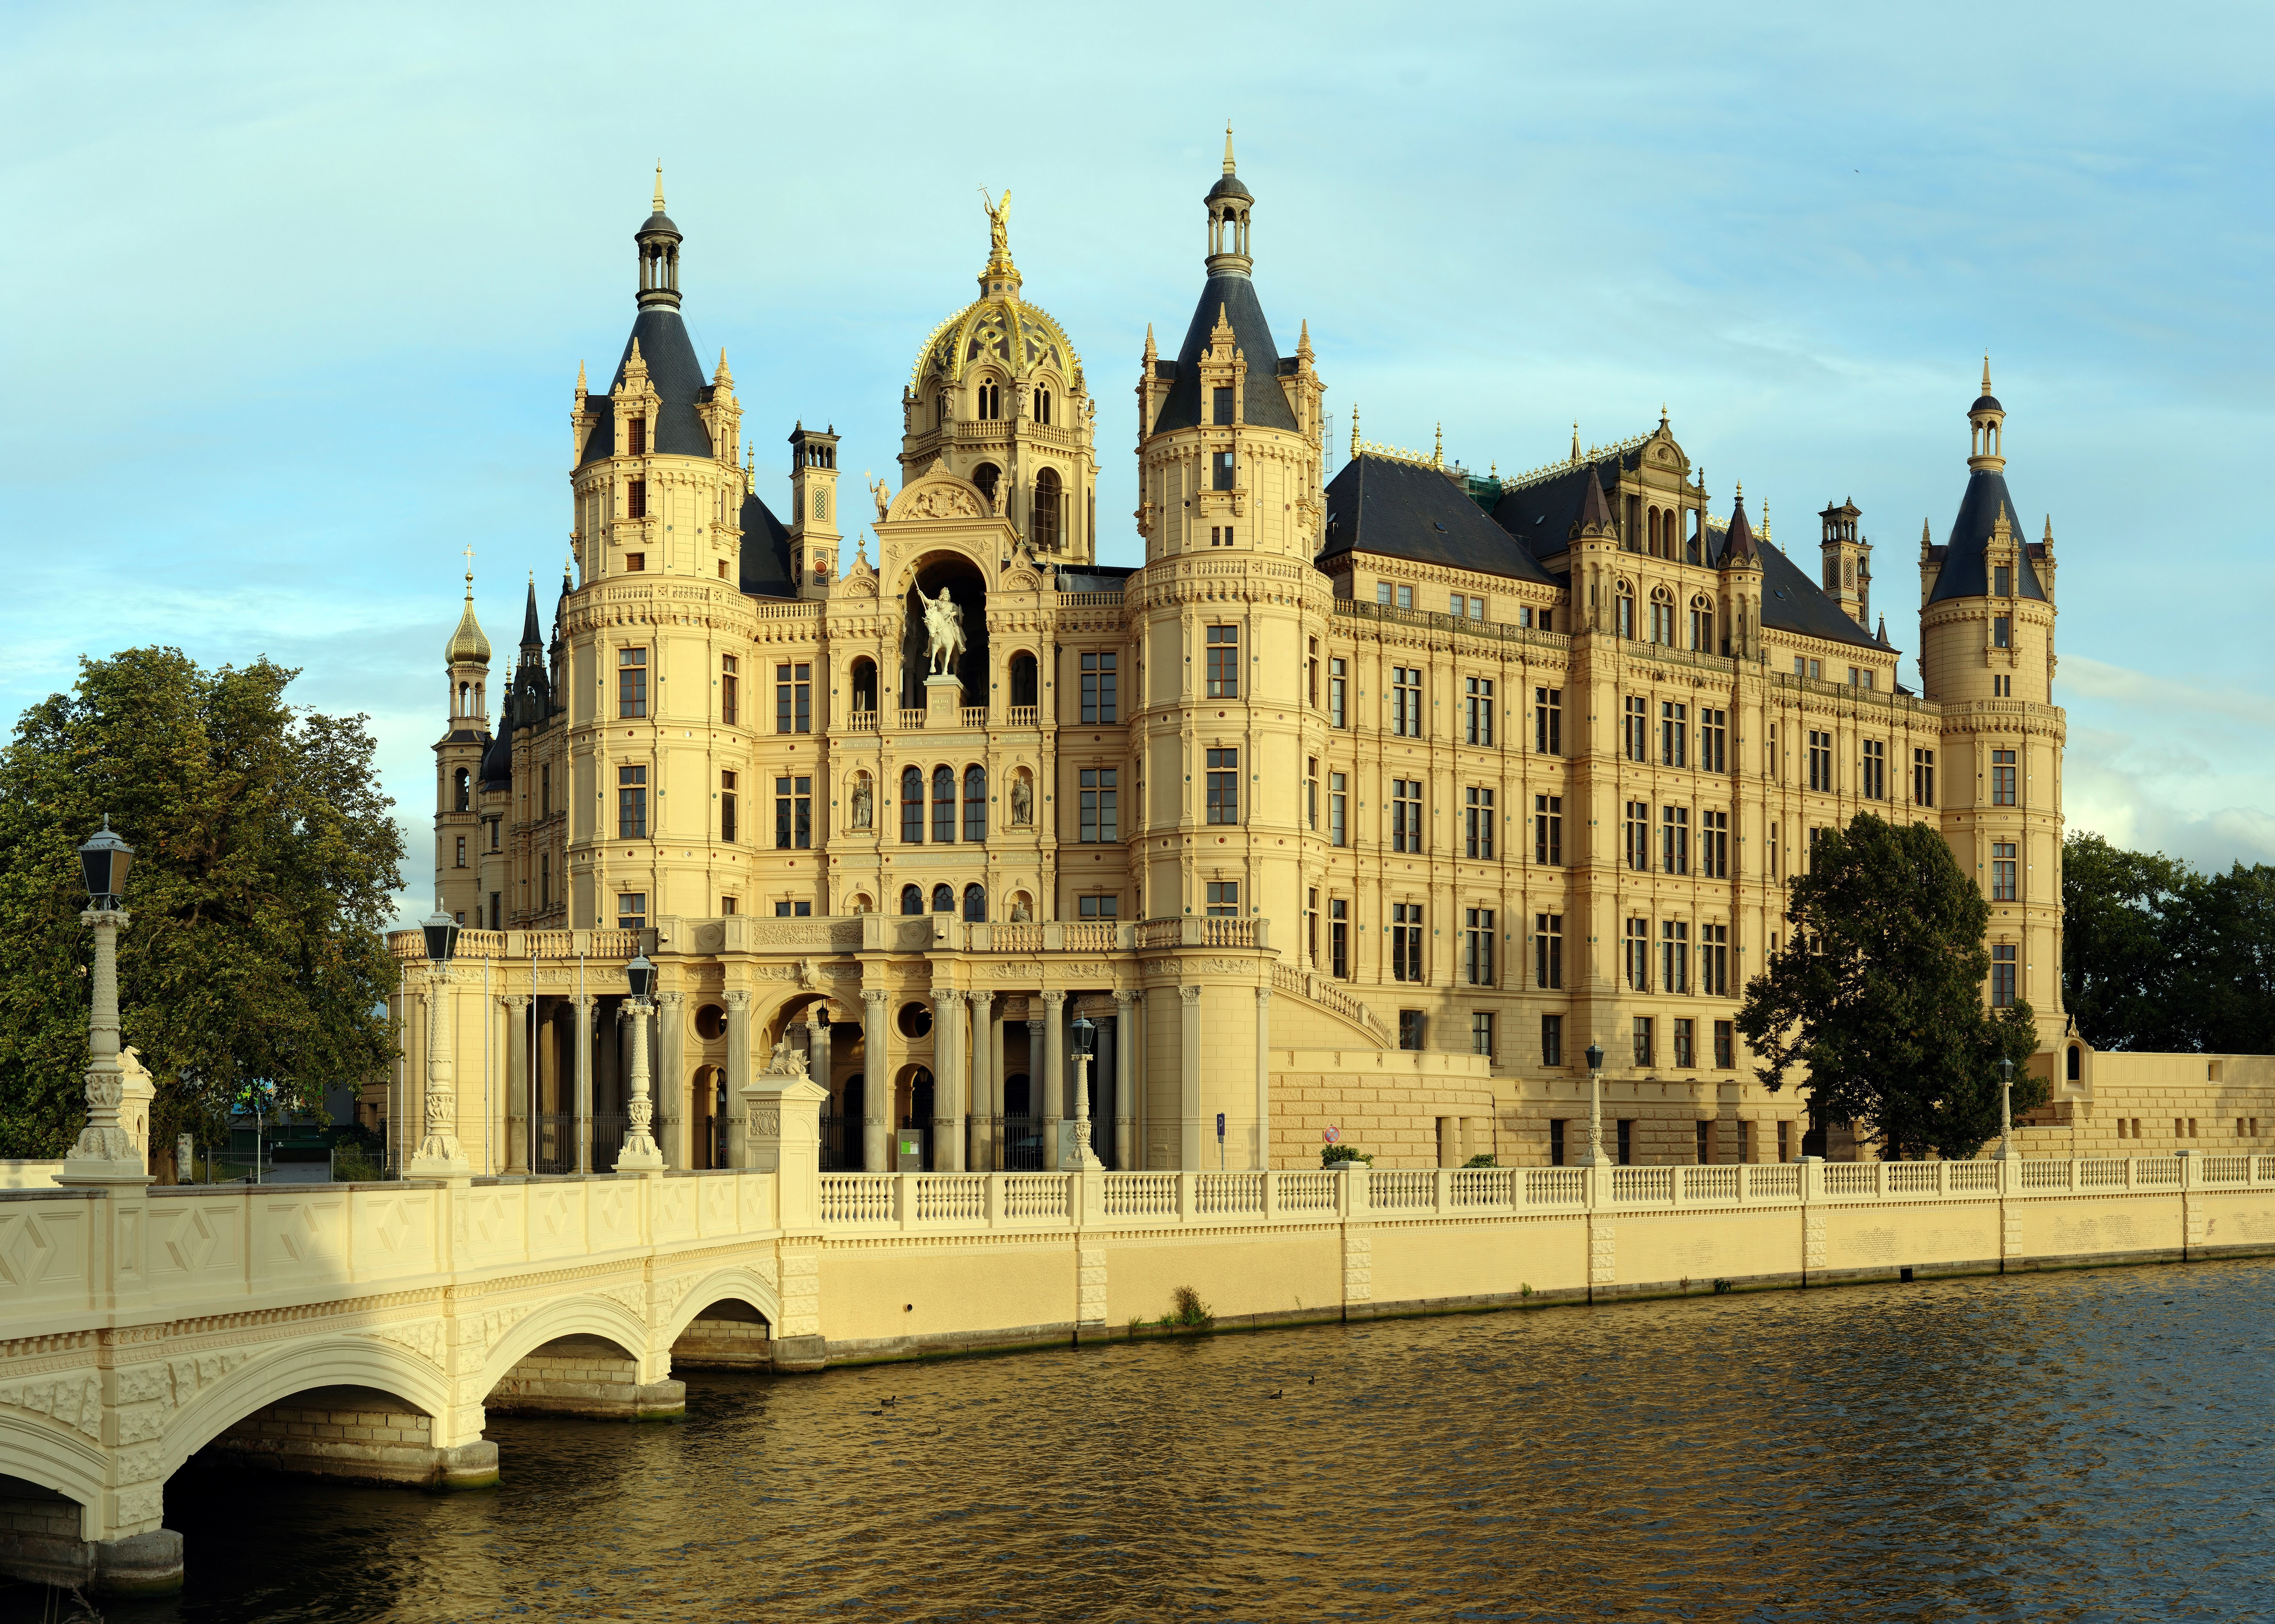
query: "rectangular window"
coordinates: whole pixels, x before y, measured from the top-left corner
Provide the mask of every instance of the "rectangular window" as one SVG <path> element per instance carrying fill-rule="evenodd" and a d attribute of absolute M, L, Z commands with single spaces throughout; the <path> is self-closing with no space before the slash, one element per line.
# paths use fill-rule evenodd
<path fill-rule="evenodd" d="M 1078 840 L 1085 843 L 1113 843 L 1118 842 L 1118 768 L 1080 769 L 1078 789 L 1080 799 Z"/>
<path fill-rule="evenodd" d="M 1661 991 L 1672 994 L 1686 994 L 1690 991 L 1689 925 L 1685 922 L 1667 921 L 1662 923 L 1661 957 Z"/>
<path fill-rule="evenodd" d="M 1209 749 L 1206 752 L 1206 822 L 1213 825 L 1234 825 L 1239 823 L 1238 752 L 1237 749 Z"/>
<path fill-rule="evenodd" d="M 1494 1016 L 1491 1012 L 1475 1011 L 1471 1015 L 1472 1053 L 1491 1058 L 1494 1054 Z"/>
<path fill-rule="evenodd" d="M 550 817 L 551 766 L 546 763 L 540 768 L 540 817 Z"/>
<path fill-rule="evenodd" d="M 970 842 L 984 842 L 987 835 L 987 802 L 985 769 L 974 767 L 967 768 L 964 780 L 964 839 Z"/>
<path fill-rule="evenodd" d="M 1702 708 L 1700 713 L 1699 754 L 1698 766 L 1702 771 L 1718 774 L 1726 772 L 1727 711 L 1716 708 Z"/>
<path fill-rule="evenodd" d="M 1411 609 L 1414 606 L 1414 588 L 1410 585 L 1400 585 L 1395 588 L 1395 607 L 1402 609 Z"/>
<path fill-rule="evenodd" d="M 1560 1067 L 1564 1063 L 1562 1056 L 1562 1032 L 1563 1018 L 1561 1014 L 1546 1014 L 1541 1016 L 1541 1064 L 1549 1067 Z M 1562 1127 L 1561 1122 L 1554 1126 Z"/>
<path fill-rule="evenodd" d="M 1647 802 L 1629 801 L 1625 804 L 1625 816 L 1623 827 L 1625 856 L 1628 867 L 1634 872 L 1647 872 L 1651 867 L 1650 836 L 1650 809 Z"/>
<path fill-rule="evenodd" d="M 722 656 L 721 696 L 721 720 L 723 725 L 735 725 L 738 722 L 739 706 L 739 682 L 737 656 Z"/>
<path fill-rule="evenodd" d="M 956 799 L 955 780 L 951 770 L 942 767 L 935 769 L 933 783 L 933 802 L 932 838 L 935 843 L 953 843 L 956 837 Z"/>
<path fill-rule="evenodd" d="M 1640 696 L 1627 696 L 1623 703 L 1623 752 L 1629 759 L 1640 763 L 1647 763 L 1650 759 L 1650 731 L 1647 700 Z"/>
<path fill-rule="evenodd" d="M 1655 1063 L 1654 1022 L 1652 1017 L 1640 1016 L 1633 1019 L 1633 1051 L 1635 1066 L 1649 1069 Z M 1621 1161 L 1625 1164 L 1629 1159 L 1629 1122 L 1621 1121 Z"/>
<path fill-rule="evenodd" d="M 1347 810 L 1347 778 L 1345 773 L 1331 772 L 1328 775 L 1328 835 L 1331 846 L 1342 847 L 1348 844 Z"/>
<path fill-rule="evenodd" d="M 460 835 L 456 838 L 456 853 L 455 866 L 460 868 L 466 867 L 466 836 Z"/>
<path fill-rule="evenodd" d="M 1217 426 L 1231 426 L 1234 421 L 1234 389 L 1229 387 L 1216 387 L 1212 389 L 1213 409 L 1213 423 Z"/>
<path fill-rule="evenodd" d="M 1379 581 L 1376 585 L 1376 602 L 1379 605 L 1387 606 L 1393 603 L 1393 589 L 1391 584 L 1386 581 Z"/>
<path fill-rule="evenodd" d="M 1329 902 L 1330 967 L 1332 976 L 1339 979 L 1348 979 L 1349 976 L 1349 900 L 1333 897 Z"/>
<path fill-rule="evenodd" d="M 776 732 L 780 734 L 811 732 L 811 665 L 804 663 L 776 665 Z"/>
<path fill-rule="evenodd" d="M 1729 814 L 1727 811 L 1705 811 L 1701 813 L 1699 844 L 1700 874 L 1712 880 L 1728 878 Z"/>
<path fill-rule="evenodd" d="M 1549 1164 L 1552 1167 L 1567 1166 L 1567 1122 L 1565 1119 L 1550 1119 L 1548 1123 L 1549 1137 Z M 1544 1017 L 1544 1022 L 1556 1017 Z"/>
<path fill-rule="evenodd" d="M 1631 918 L 1626 921 L 1625 933 L 1626 975 L 1630 990 L 1648 993 L 1651 989 L 1651 947 L 1648 919 Z"/>
<path fill-rule="evenodd" d="M 2013 751 L 1993 751 L 1992 755 L 1992 804 L 2011 806 L 2017 804 L 2016 752 Z"/>
<path fill-rule="evenodd" d="M 811 918 L 812 905 L 810 902 L 792 902 L 785 900 L 776 902 L 775 905 L 775 918 Z"/>
<path fill-rule="evenodd" d="M 1394 779 L 1392 783 L 1391 809 L 1392 812 L 1391 843 L 1394 851 L 1419 853 L 1423 849 L 1421 782 Z"/>
<path fill-rule="evenodd" d="M 1992 645 L 1994 648 L 2004 650 L 2012 647 L 2011 618 L 2007 616 L 1995 616 L 1992 622 Z"/>
<path fill-rule="evenodd" d="M 1117 721 L 1117 655 L 1115 652 L 1085 653 L 1081 657 L 1082 698 L 1082 721 L 1086 724 L 1110 725 Z"/>
<path fill-rule="evenodd" d="M 1561 915 L 1536 914 L 1536 928 L 1534 933 L 1536 986 L 1543 989 L 1561 989 L 1562 985 Z"/>
<path fill-rule="evenodd" d="M 1118 918 L 1118 894 L 1085 895 L 1078 898 L 1078 918 L 1089 920 Z"/>
<path fill-rule="evenodd" d="M 1700 992 L 1708 996 L 1725 997 L 1729 995 L 1728 966 L 1728 927 L 1727 924 L 1704 924 L 1701 927 L 1701 943 L 1699 952 Z"/>
<path fill-rule="evenodd" d="M 629 418 L 627 424 L 627 455 L 638 457 L 647 455 L 647 423 L 644 415 Z"/>
<path fill-rule="evenodd" d="M 2012 592 L 2012 570 L 2010 566 L 1999 565 L 1994 569 L 1994 594 L 2000 597 L 2011 596 Z"/>
<path fill-rule="evenodd" d="M 901 838 L 906 843 L 922 843 L 924 837 L 924 783 L 920 769 L 911 767 L 904 770 L 902 779 Z"/>
<path fill-rule="evenodd" d="M 1460 618 L 1463 616 L 1466 601 L 1463 594 L 1456 593 L 1450 595 L 1449 608 L 1448 612 L 1451 616 Z"/>
<path fill-rule="evenodd" d="M 1662 870 L 1668 874 L 1687 874 L 1689 871 L 1689 812 L 1687 807 L 1662 806 Z"/>
<path fill-rule="evenodd" d="M 1766 730 L 1764 772 L 1765 777 L 1773 780 L 1782 780 L 1782 760 L 1779 743 L 1779 731 L 1776 724 L 1771 724 Z"/>
<path fill-rule="evenodd" d="M 1306 662 L 1307 680 L 1307 704 L 1315 711 L 1320 704 L 1320 664 L 1318 652 L 1319 638 L 1308 638 L 1309 656 Z"/>
<path fill-rule="evenodd" d="M 1833 734 L 1810 729 L 1808 734 L 1808 788 L 1814 791 L 1832 791 L 1834 787 L 1833 759 Z"/>
<path fill-rule="evenodd" d="M 1208 917 L 1237 917 L 1239 913 L 1239 886 L 1237 882 L 1212 882 L 1206 885 L 1206 913 Z"/>
<path fill-rule="evenodd" d="M 1696 1064 L 1694 1047 L 1694 1021 L 1689 1017 L 1674 1017 L 1672 1023 L 1673 1064 L 1677 1069 L 1694 1069 Z M 1699 1126 L 1703 1135 L 1705 1125 L 1703 1122 Z"/>
<path fill-rule="evenodd" d="M 1885 741 L 1867 740 L 1863 743 L 1863 757 L 1861 767 L 1860 793 L 1864 799 L 1886 800 L 1886 746 Z"/>
<path fill-rule="evenodd" d="M 738 912 L 738 899 L 732 895 L 722 895 L 720 913 L 723 917 L 736 916 Z"/>
<path fill-rule="evenodd" d="M 647 832 L 647 804 L 646 769 L 645 766 L 620 766 L 618 772 L 619 793 L 619 839 L 645 839 Z"/>
<path fill-rule="evenodd" d="M 645 554 L 641 552 L 630 552 L 625 555 L 625 569 L 631 572 L 643 572 L 645 569 Z"/>
<path fill-rule="evenodd" d="M 2010 1008 L 2015 1003 L 2018 961 L 2018 948 L 2010 943 L 1992 947 L 1992 1006 L 1999 1008 Z"/>
<path fill-rule="evenodd" d="M 1419 983 L 1423 978 L 1422 932 L 1423 908 L 1419 903 L 1401 903 L 1393 904 L 1393 923 L 1390 928 L 1393 978 L 1397 981 Z"/>
<path fill-rule="evenodd" d="M 1317 833 L 1319 827 L 1319 760 L 1317 757 L 1306 757 L 1305 784 L 1305 823 L 1308 829 Z"/>
<path fill-rule="evenodd" d="M 1425 1048 L 1425 1023 L 1424 1011 L 1402 1008 L 1398 1018 L 1399 1048 L 1404 1051 L 1419 1051 Z"/>
<path fill-rule="evenodd" d="M 617 928 L 624 930 L 645 930 L 646 926 L 647 900 L 646 893 L 619 893 L 616 923 Z"/>
<path fill-rule="evenodd" d="M 1769 875 L 1774 880 L 1781 878 L 1780 847 L 1780 824 L 1772 821 L 1767 827 L 1767 853 Z"/>
<path fill-rule="evenodd" d="M 1536 752 L 1545 755 L 1561 755 L 1561 690 L 1538 687 L 1535 693 Z"/>
<path fill-rule="evenodd" d="M 1493 910 L 1471 908 L 1465 910 L 1464 969 L 1469 986 L 1494 986 L 1495 913 Z"/>
<path fill-rule="evenodd" d="M 1465 679 L 1465 709 L 1464 724 L 1466 743 L 1473 745 L 1492 746 L 1494 736 L 1493 721 L 1494 684 L 1491 679 L 1471 677 Z"/>
<path fill-rule="evenodd" d="M 1329 726 L 1342 729 L 1346 725 L 1347 661 L 1341 657 L 1329 657 L 1328 707 Z"/>
<path fill-rule="evenodd" d="M 623 718 L 645 717 L 647 714 L 647 650 L 643 647 L 621 649 L 619 659 L 619 715 Z"/>
<path fill-rule="evenodd" d="M 1544 865 L 1561 865 L 1561 797 L 1536 796 L 1534 823 L 1535 862 Z"/>
<path fill-rule="evenodd" d="M 1735 1024 L 1730 1020 L 1718 1020 L 1714 1023 L 1713 1034 L 1714 1049 L 1713 1064 L 1717 1069 L 1732 1069 L 1735 1066 Z"/>
<path fill-rule="evenodd" d="M 1421 670 L 1417 668 L 1394 667 L 1392 673 L 1392 732 L 1402 736 L 1421 736 L 1423 733 L 1421 710 Z"/>
<path fill-rule="evenodd" d="M 1992 901 L 2013 901 L 2017 899 L 2017 842 L 1994 842 L 1992 845 Z"/>
<path fill-rule="evenodd" d="M 1470 785 L 1465 790 L 1465 853 L 1471 858 L 1492 859 L 1494 851 L 1495 791 L 1489 788 Z"/>
<path fill-rule="evenodd" d="M 636 521 L 646 517 L 646 483 L 644 480 L 635 479 L 627 481 L 626 517 Z"/>
<path fill-rule="evenodd" d="M 1304 913 L 1306 931 L 1306 963 L 1316 969 L 1319 963 L 1319 894 L 1316 888 L 1307 888 L 1307 897 Z"/>
<path fill-rule="evenodd" d="M 540 905 L 541 910 L 550 910 L 550 868 L 549 853 L 540 854 Z"/>
<path fill-rule="evenodd" d="M 808 776 L 780 776 L 775 779 L 775 849 L 780 850 L 806 850 L 812 847 L 812 779 Z"/>
<path fill-rule="evenodd" d="M 721 816 L 720 820 L 721 837 L 723 843 L 735 843 L 737 839 L 737 774 L 732 771 L 722 771 L 721 777 Z"/>
<path fill-rule="evenodd" d="M 1687 705 L 1662 701 L 1660 707 L 1660 762 L 1662 766 L 1680 767 L 1686 766 L 1688 734 Z"/>
<path fill-rule="evenodd" d="M 1240 690 L 1239 652 L 1239 629 L 1236 625 L 1218 624 L 1206 627 L 1206 691 L 1207 698 L 1237 699 Z"/>

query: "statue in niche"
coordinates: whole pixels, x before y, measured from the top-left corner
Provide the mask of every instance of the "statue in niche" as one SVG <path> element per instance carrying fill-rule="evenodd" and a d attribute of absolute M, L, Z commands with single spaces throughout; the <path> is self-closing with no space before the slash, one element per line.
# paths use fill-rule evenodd
<path fill-rule="evenodd" d="M 918 595 L 924 603 L 923 616 L 928 640 L 932 676 L 954 675 L 954 665 L 963 653 L 965 645 L 962 624 L 962 613 L 944 585 L 936 598 L 926 599 L 919 587 Z"/>
<path fill-rule="evenodd" d="M 1013 777 L 1010 792 L 1012 826 L 1016 827 L 1031 827 L 1032 822 L 1033 799 L 1031 782 L 1023 771 Z"/>
<path fill-rule="evenodd" d="M 864 771 L 856 774 L 851 797 L 850 828 L 857 831 L 871 830 L 873 823 L 873 795 L 870 775 Z"/>
<path fill-rule="evenodd" d="M 1024 923 L 1032 921 L 1032 911 L 1026 895 L 1023 892 L 1016 895 L 1013 900 L 1009 922 L 1016 923 Z"/>

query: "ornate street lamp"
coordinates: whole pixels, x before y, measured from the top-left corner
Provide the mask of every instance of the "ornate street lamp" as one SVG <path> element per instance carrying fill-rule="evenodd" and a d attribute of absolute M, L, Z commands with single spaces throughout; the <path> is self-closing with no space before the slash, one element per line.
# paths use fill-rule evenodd
<path fill-rule="evenodd" d="M 2000 1063 L 2002 1081 L 2000 1148 L 1997 1154 L 1997 1159 L 2014 1159 L 2015 1154 L 2011 1146 L 2011 1092 L 2014 1064 L 2011 1059 L 2002 1057 Z"/>
<path fill-rule="evenodd" d="M 453 917 L 439 909 L 420 925 L 427 959 L 427 1031 L 424 1132 L 419 1149 L 404 1172 L 409 1177 L 464 1179 L 472 1171 L 456 1133 L 457 1110 L 451 1023 L 453 961 L 461 930 Z"/>
<path fill-rule="evenodd" d="M 117 933 L 131 921 L 122 902 L 134 850 L 109 829 L 107 814 L 102 829 L 77 849 L 88 905 L 79 918 L 94 933 L 89 1037 L 90 1062 L 85 1078 L 87 1121 L 57 1177 L 64 1183 L 149 1183 L 145 1151 L 121 1122 L 126 1077 L 118 1060 L 120 1051 L 117 960 Z"/>
<path fill-rule="evenodd" d="M 1092 1149 L 1088 1084 L 1089 1069 L 1092 1056 L 1096 1033 L 1096 1025 L 1085 1016 L 1077 1016 L 1072 1023 L 1077 1072 L 1075 1097 L 1075 1165 L 1081 1169 L 1100 1168 L 1103 1165 Z"/>
<path fill-rule="evenodd" d="M 1584 1054 L 1590 1075 L 1591 1098 L 1591 1114 L 1588 1147 L 1578 1165 L 1598 1167 L 1606 1164 L 1602 1144 L 1600 1078 L 1603 1054 L 1599 1044 L 1592 1039 Z"/>
<path fill-rule="evenodd" d="M 636 955 L 624 967 L 631 995 L 624 1008 L 624 1017 L 632 1023 L 631 1059 L 630 1078 L 629 1127 L 616 1167 L 619 1173 L 656 1173 L 664 1168 L 663 1158 L 652 1133 L 653 1114 L 646 1030 L 657 975 L 655 965 L 643 953 Z"/>

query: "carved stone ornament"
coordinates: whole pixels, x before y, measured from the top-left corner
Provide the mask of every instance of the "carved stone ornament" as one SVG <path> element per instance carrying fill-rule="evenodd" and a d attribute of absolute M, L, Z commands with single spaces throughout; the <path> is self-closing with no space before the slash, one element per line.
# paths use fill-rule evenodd
<path fill-rule="evenodd" d="M 765 1069 L 765 1075 L 805 1078 L 809 1075 L 805 1059 L 791 1044 L 786 1035 L 775 1044 Z"/>
<path fill-rule="evenodd" d="M 893 516 L 896 520 L 972 518 L 984 517 L 978 497 L 960 483 L 928 483 L 913 491 L 905 489 L 895 501 Z"/>
<path fill-rule="evenodd" d="M 1011 821 L 1014 827 L 1032 827 L 1033 815 L 1033 793 L 1031 782 L 1023 770 L 1013 777 L 1010 789 Z"/>

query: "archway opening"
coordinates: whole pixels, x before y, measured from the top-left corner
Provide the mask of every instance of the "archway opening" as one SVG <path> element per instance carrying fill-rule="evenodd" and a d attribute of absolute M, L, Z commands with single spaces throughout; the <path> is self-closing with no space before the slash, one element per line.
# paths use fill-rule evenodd
<path fill-rule="evenodd" d="M 674 1379 L 642 1384 L 637 1356 L 615 1341 L 596 1334 L 584 1333 L 558 1337 L 529 1351 L 502 1378 L 483 1401 L 489 1411 L 505 1414 L 566 1415 L 618 1419 L 670 1419 L 684 1414 L 684 1386 Z"/>
<path fill-rule="evenodd" d="M 906 594 L 899 706 L 904 709 L 922 709 L 926 706 L 925 684 L 931 668 L 929 638 L 925 627 L 923 598 L 935 598 L 944 588 L 960 610 L 964 650 L 949 669 L 962 683 L 962 706 L 985 704 L 985 686 L 989 668 L 986 612 L 986 581 L 979 568 L 960 554 L 941 552 L 931 554 L 918 563 Z"/>
<path fill-rule="evenodd" d="M 759 1307 L 740 1298 L 727 1297 L 703 1308 L 675 1340 L 670 1355 L 674 1369 L 763 1369 L 772 1367 L 771 1326 Z"/>
<path fill-rule="evenodd" d="M 1012 656 L 1009 668 L 1009 695 L 1007 704 L 1015 707 L 1034 707 L 1038 703 L 1038 666 L 1034 654 L 1021 650 Z"/>

